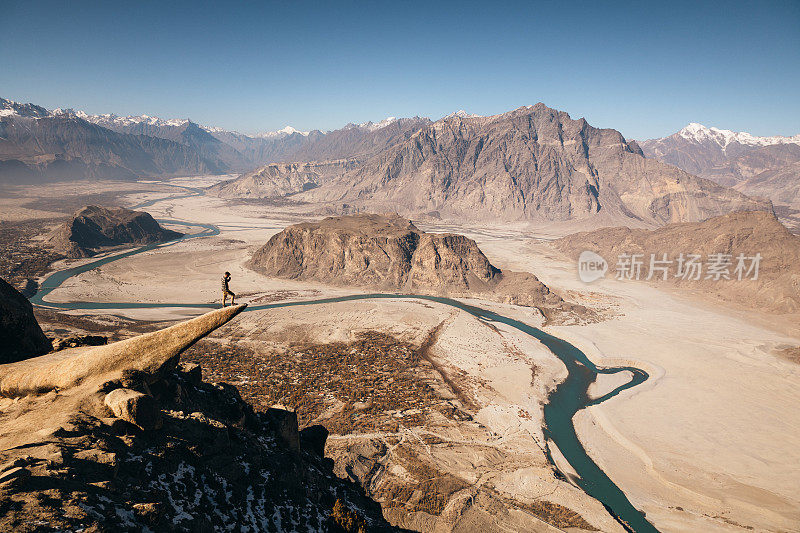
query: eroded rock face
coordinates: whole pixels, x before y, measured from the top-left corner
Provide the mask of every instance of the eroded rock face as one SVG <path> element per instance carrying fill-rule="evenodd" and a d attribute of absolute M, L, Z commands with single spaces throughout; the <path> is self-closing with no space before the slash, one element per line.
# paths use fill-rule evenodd
<path fill-rule="evenodd" d="M 105 396 L 104 403 L 112 412 L 116 417 L 135 425 L 145 430 L 149 430 L 157 428 L 160 424 L 160 411 L 157 404 L 151 396 L 130 389 L 120 388 L 112 391 Z"/>
<path fill-rule="evenodd" d="M 0 499 L 8 504 L 0 518 L 0 529 L 17 531 L 90 529 L 109 530 L 202 531 L 227 530 L 276 531 L 290 523 L 298 531 L 343 531 L 342 513 L 356 518 L 370 531 L 396 531 L 382 517 L 379 505 L 369 500 L 356 485 L 333 475 L 331 462 L 311 451 L 321 446 L 318 441 L 302 447 L 294 412 L 274 410 L 269 413 L 255 413 L 232 386 L 197 383 L 180 368 L 160 378 L 166 381 L 168 390 L 180 389 L 180 395 L 153 397 L 121 387 L 109 393 L 105 400 L 113 405 L 136 398 L 157 406 L 164 420 L 160 428 L 142 431 L 118 418 L 96 417 L 83 409 L 75 411 L 68 422 L 42 436 L 32 431 L 24 452 L 0 451 Z M 285 422 L 294 418 L 294 433 Z M 297 446 L 287 446 L 286 439 L 294 440 Z M 34 518 L 38 529 L 29 526 Z"/>
<path fill-rule="evenodd" d="M 497 300 L 532 306 L 558 306 L 564 301 L 551 291 L 531 273 L 503 272 L 492 265 L 473 240 L 457 234 L 434 234 L 421 231 L 408 220 L 395 215 L 360 214 L 325 219 L 319 222 L 294 225 L 275 235 L 254 254 L 248 265 L 255 270 L 276 277 L 305 280 L 315 280 L 338 285 L 350 285 L 437 295 L 481 295 Z"/>
<path fill-rule="evenodd" d="M 343 173 L 347 170 L 355 167 L 356 163 L 345 160 L 316 163 L 277 163 L 264 166 L 243 175 L 236 179 L 220 183 L 211 187 L 208 193 L 224 197 L 249 198 L 278 198 L 315 188 L 324 180 L 334 177 Z"/>
<path fill-rule="evenodd" d="M 613 269 L 620 254 L 639 254 L 642 262 L 641 279 L 648 277 L 651 253 L 658 259 L 663 259 L 663 253 L 672 261 L 667 279 L 659 278 L 663 273 L 656 271 L 654 278 L 657 283 L 678 285 L 748 307 L 779 313 L 790 313 L 800 311 L 800 237 L 794 235 L 771 213 L 759 211 L 733 213 L 696 223 L 673 224 L 654 230 L 634 229 L 619 227 L 577 233 L 555 241 L 554 246 L 577 259 L 582 251 L 591 250 L 600 254 Z M 699 279 L 682 279 L 677 276 L 677 261 L 681 254 L 699 254 L 703 269 Z M 727 254 L 730 263 L 726 270 L 729 279 L 708 279 L 708 263 L 712 254 Z M 736 273 L 739 254 L 749 258 L 760 254 L 757 279 L 743 270 L 741 281 Z M 751 268 L 752 260 L 744 260 L 745 269 Z"/>
<path fill-rule="evenodd" d="M 412 258 L 418 246 L 422 232 L 409 221 L 398 217 L 374 215 L 359 215 L 346 217 L 331 217 L 317 223 L 303 223 L 291 226 L 274 236 L 254 254 L 249 264 L 254 269 L 273 276 L 294 279 L 312 279 L 337 283 L 400 288 L 405 284 L 412 266 Z"/>
<path fill-rule="evenodd" d="M 347 524 L 357 524 L 369 531 L 395 531 L 382 517 L 380 506 L 366 497 L 358 486 L 333 475 L 331 461 L 320 457 L 317 451 L 324 446 L 324 436 L 312 432 L 308 437 L 299 435 L 295 412 L 272 408 L 266 413 L 255 412 L 232 385 L 203 383 L 199 366 L 178 364 L 177 356 L 194 342 L 237 314 L 243 306 L 223 308 L 164 330 L 81 352 L 69 350 L 41 357 L 34 364 L 27 361 L 0 366 L 6 378 L 11 374 L 20 380 L 13 393 L 7 389 L 0 399 L 0 531 L 86 530 L 99 531 L 207 531 L 224 530 L 275 531 L 289 528 L 301 531 L 356 531 Z M 40 386 L 57 378 L 36 377 L 36 373 L 64 374 L 68 368 L 75 372 L 54 391 Z"/>
<path fill-rule="evenodd" d="M 336 212 L 394 211 L 410 216 L 435 212 L 446 220 L 487 222 L 540 220 L 557 221 L 594 219 L 605 225 L 647 225 L 699 220 L 741 209 L 767 209 L 771 206 L 658 161 L 645 158 L 639 145 L 626 139 L 616 130 L 591 127 L 584 119 L 574 120 L 566 113 L 539 104 L 488 117 L 449 116 L 432 123 L 419 125 L 407 135 L 361 159 L 344 171 L 318 173 L 312 189 L 299 182 L 294 185 L 292 199 L 325 203 Z M 217 190 L 226 197 L 251 197 L 275 192 L 273 181 L 257 182 L 247 174 Z"/>
<path fill-rule="evenodd" d="M 85 257 L 93 255 L 97 248 L 129 244 L 137 244 L 141 245 L 167 241 L 181 237 L 181 233 L 162 228 L 149 213 L 121 208 L 108 208 L 96 206 L 87 206 L 76 212 L 72 219 L 57 229 L 49 236 L 48 241 L 56 250 L 70 257 Z"/>
<path fill-rule="evenodd" d="M 22 294 L 0 277 L 0 364 L 13 362 L 41 355 L 50 351 L 51 347 L 50 342 L 44 334 L 35 318 L 31 304 Z"/>
<path fill-rule="evenodd" d="M 500 270 L 492 265 L 473 240 L 458 234 L 434 234 L 421 231 L 410 221 L 396 215 L 359 214 L 339 217 L 330 217 L 318 222 L 296 224 L 275 235 L 261 248 L 255 252 L 247 266 L 272 277 L 302 280 L 313 280 L 334 285 L 344 285 L 417 294 L 457 297 L 479 297 L 496 301 L 539 308 L 546 317 L 563 321 L 593 319 L 592 312 L 583 307 L 567 303 L 532 274 Z"/>

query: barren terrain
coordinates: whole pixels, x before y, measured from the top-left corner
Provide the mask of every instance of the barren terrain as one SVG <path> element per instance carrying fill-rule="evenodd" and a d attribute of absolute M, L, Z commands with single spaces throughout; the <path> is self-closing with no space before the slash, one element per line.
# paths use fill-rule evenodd
<path fill-rule="evenodd" d="M 555 473 L 542 452 L 541 407 L 550 389 L 565 375 L 564 365 L 535 340 L 438 304 L 401 299 L 352 302 L 249 312 L 205 343 L 203 366 L 236 385 L 255 404 L 285 403 L 297 409 L 301 422 L 328 424 L 333 433 L 325 453 L 336 460 L 337 473 L 361 481 L 385 507 L 386 518 L 409 527 L 431 530 L 438 525 L 497 523 L 512 529 L 547 529 L 540 517 L 562 527 L 586 525 L 606 531 L 621 530 L 600 504 Z M 788 407 L 800 402 L 800 369 L 793 355 L 800 344 L 797 316 L 768 314 L 707 301 L 692 291 L 610 279 L 587 285 L 578 280 L 575 265 L 548 243 L 570 230 L 560 226 L 438 226 L 430 220 L 417 223 L 424 231 L 457 232 L 475 240 L 491 262 L 500 268 L 531 272 L 559 294 L 601 312 L 605 320 L 591 324 L 544 327 L 547 331 L 576 345 L 599 365 L 630 362 L 650 373 L 649 381 L 577 415 L 578 434 L 592 457 L 660 531 L 796 531 L 800 518 L 797 471 L 800 460 L 800 413 Z M 270 279 L 244 267 L 252 252 L 289 224 L 305 219 L 299 208 L 228 201 L 202 196 L 161 201 L 144 209 L 155 217 L 214 223 L 221 235 L 194 239 L 117 261 L 72 278 L 47 297 L 51 301 L 210 303 L 218 301 L 220 273 L 230 270 L 237 301 L 257 303 L 323 298 L 359 292 L 314 282 Z M 172 320 L 201 313 L 199 308 L 72 310 L 71 315 L 105 316 L 108 321 Z M 477 303 L 533 325 L 542 324 L 534 309 L 481 301 Z M 155 192 L 142 191 L 122 199 L 125 206 L 180 194 L 159 183 Z M 170 183 L 207 185 L 211 182 L 186 179 Z M 402 395 L 387 381 L 393 378 L 402 384 Z M 598 395 L 614 384 L 597 383 Z M 557 465 L 569 473 L 554 451 Z"/>

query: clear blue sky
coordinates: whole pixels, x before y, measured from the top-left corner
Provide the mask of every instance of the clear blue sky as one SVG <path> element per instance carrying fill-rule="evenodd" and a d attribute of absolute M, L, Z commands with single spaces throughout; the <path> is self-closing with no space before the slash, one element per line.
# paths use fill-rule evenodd
<path fill-rule="evenodd" d="M 123 2 L 52 2 L 2 0 L 0 12 L 0 96 L 49 107 L 71 107 L 92 113 L 147 114 L 168 118 L 179 117 L 249 133 L 277 129 L 289 124 L 300 129 L 335 129 L 349 122 L 377 121 L 387 116 L 428 116 L 435 119 L 461 108 L 477 114 L 493 114 L 540 101 L 602 127 L 614 127 L 630 138 L 642 139 L 672 133 L 691 121 L 762 135 L 800 134 L 800 1 L 650 2 L 406 2 L 402 1 L 211 3 L 197 1 Z"/>

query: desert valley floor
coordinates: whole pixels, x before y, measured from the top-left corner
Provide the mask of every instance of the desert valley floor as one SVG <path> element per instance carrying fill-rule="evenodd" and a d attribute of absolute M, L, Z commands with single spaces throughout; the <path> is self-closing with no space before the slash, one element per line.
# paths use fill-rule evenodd
<path fill-rule="evenodd" d="M 577 413 L 576 430 L 589 455 L 660 531 L 799 531 L 800 514 L 797 468 L 800 458 L 800 364 L 780 354 L 800 344 L 797 316 L 776 317 L 705 300 L 698 295 L 641 282 L 606 279 L 587 285 L 578 279 L 574 262 L 550 246 L 549 241 L 565 233 L 560 227 L 446 225 L 427 220 L 416 224 L 427 232 L 457 232 L 475 240 L 492 263 L 503 269 L 533 273 L 554 291 L 597 312 L 598 320 L 548 323 L 532 308 L 479 300 L 476 304 L 545 330 L 579 347 L 597 366 L 634 365 L 650 374 L 645 383 Z M 383 412 L 362 407 L 363 415 L 340 417 L 323 395 L 345 386 L 328 375 L 309 376 L 302 385 L 320 390 L 319 401 L 296 406 L 301 422 L 327 420 L 333 428 L 325 453 L 336 461 L 337 473 L 365 480 L 377 461 L 390 461 L 381 480 L 373 479 L 379 499 L 390 499 L 412 464 L 442 481 L 429 486 L 432 493 L 453 494 L 467 486 L 488 487 L 478 508 L 490 510 L 493 502 L 509 498 L 538 512 L 505 514 L 497 519 L 509 530 L 554 530 L 536 517 L 549 512 L 560 528 L 624 531 L 602 506 L 570 482 L 570 466 L 553 450 L 553 461 L 565 475 L 555 475 L 544 451 L 542 404 L 567 370 L 541 343 L 501 324 L 492 324 L 436 302 L 400 298 L 389 300 L 363 300 L 247 312 L 187 352 L 185 359 L 196 358 L 213 376 L 238 386 L 244 397 L 255 404 L 289 403 L 295 390 L 269 381 L 287 359 L 338 357 L 336 351 L 365 354 L 354 364 L 372 368 L 381 361 L 369 358 L 366 335 L 394 350 L 424 346 L 426 364 L 415 369 L 386 369 L 405 389 L 385 396 L 389 408 Z M 46 297 L 47 302 L 219 303 L 219 275 L 228 269 L 237 300 L 250 305 L 341 296 L 368 291 L 266 277 L 243 266 L 255 250 L 289 224 L 321 217 L 295 208 L 188 194 L 181 187 L 208 187 L 221 177 L 201 177 L 129 184 L 129 193 L 117 202 L 124 207 L 141 206 L 156 218 L 216 225 L 220 234 L 187 240 L 122 259 L 70 278 Z M 24 197 L 2 200 L 2 218 L 16 222 L 64 217 L 57 200 L 114 191 L 115 183 L 86 185 L 67 184 L 27 188 Z M 199 316 L 205 309 L 166 306 L 152 308 L 61 311 L 75 319 L 73 330 L 106 329 L 131 334 L 144 324 Z M 402 515 L 390 507 L 384 512 L 406 527 L 432 529 L 437 519 L 446 522 L 448 506 L 434 500 L 422 507 L 438 514 Z M 598 396 L 618 386 L 619 377 L 600 378 L 591 392 Z M 443 411 L 474 413 L 460 419 L 417 408 L 425 402 Z M 56 262 L 55 270 L 92 261 L 96 258 Z M 242 359 L 225 363 L 214 353 L 237 353 Z M 45 331 L 54 323 L 45 309 L 39 316 Z M 173 223 L 168 228 L 191 233 L 198 229 Z M 544 495 L 553 508 L 537 510 L 537 503 Z M 346 408 L 359 412 L 358 397 Z M 396 451 L 397 459 L 388 458 L 385 448 Z"/>

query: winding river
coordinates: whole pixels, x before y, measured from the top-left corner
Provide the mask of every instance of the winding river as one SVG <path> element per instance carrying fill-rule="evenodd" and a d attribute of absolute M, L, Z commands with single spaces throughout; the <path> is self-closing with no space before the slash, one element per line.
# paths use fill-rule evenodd
<path fill-rule="evenodd" d="M 635 366 L 599 368 L 577 347 L 540 329 L 493 312 L 452 299 L 431 295 L 381 294 L 361 294 L 313 300 L 286 302 L 249 306 L 245 312 L 285 307 L 314 305 L 337 302 L 371 299 L 412 298 L 432 301 L 460 309 L 484 321 L 502 323 L 537 339 L 567 366 L 568 377 L 552 391 L 544 408 L 545 434 L 548 440 L 547 455 L 555 467 L 549 447 L 552 441 L 578 476 L 573 482 L 588 494 L 599 501 L 626 529 L 636 532 L 657 532 L 656 528 L 630 502 L 625 495 L 588 455 L 577 436 L 573 422 L 574 415 L 583 408 L 603 402 L 625 390 L 638 385 L 648 379 L 648 374 Z M 60 303 L 45 301 L 45 297 L 69 278 L 109 263 L 151 250 L 173 246 L 188 239 L 217 235 L 221 232 L 215 225 L 159 218 L 160 223 L 169 223 L 198 228 L 197 232 L 163 244 L 154 244 L 111 255 L 74 267 L 55 272 L 45 279 L 31 301 L 35 305 L 62 309 L 87 310 L 147 308 L 183 308 L 210 309 L 219 308 L 219 303 L 147 303 L 113 302 L 76 302 Z M 629 382 L 594 400 L 588 397 L 587 390 L 598 374 L 611 374 L 630 371 L 634 376 Z M 203 194 L 201 189 L 182 187 L 186 194 L 142 202 L 132 208 L 143 208 L 164 200 L 172 200 Z"/>

